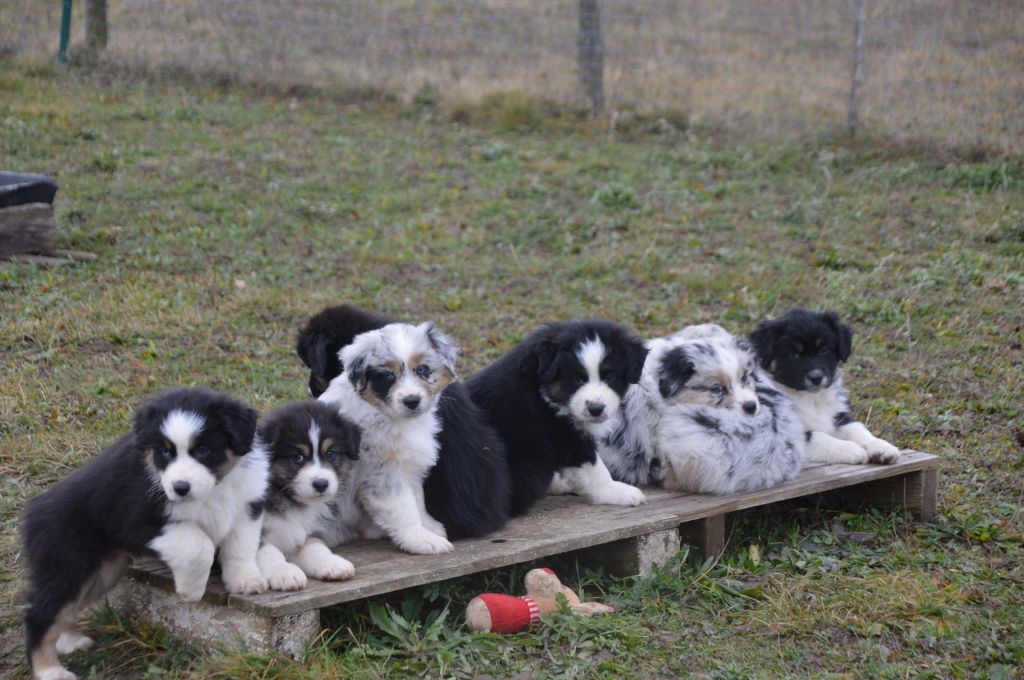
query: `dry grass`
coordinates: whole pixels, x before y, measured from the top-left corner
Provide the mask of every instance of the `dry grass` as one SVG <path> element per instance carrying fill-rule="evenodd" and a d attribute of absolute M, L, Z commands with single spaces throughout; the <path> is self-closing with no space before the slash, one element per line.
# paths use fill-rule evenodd
<path fill-rule="evenodd" d="M 389 0 L 381 2 L 311 0 L 283 3 L 230 0 L 131 0 L 111 3 L 109 58 L 145 67 L 164 66 L 290 83 L 366 85 L 411 96 L 429 83 L 453 100 L 477 99 L 492 90 L 519 90 L 564 103 L 579 103 L 576 67 L 576 2 L 527 0 L 478 2 Z M 827 133 L 845 129 L 851 73 L 854 4 L 843 0 L 785 0 L 768 4 L 744 0 L 698 0 L 690 2 L 607 0 L 605 6 L 606 90 L 611 109 L 673 108 L 685 112 L 691 120 L 762 132 Z M 1014 0 L 963 3 L 955 0 L 891 0 L 868 3 L 862 119 L 865 130 L 881 136 L 1019 153 L 1024 132 L 1024 6 Z M 0 48 L 55 53 L 60 5 L 11 0 L 0 7 L 0 24 L 10 25 L 17 16 L 24 29 L 0 37 Z M 82 19 L 76 16 L 74 44 L 82 44 Z"/>

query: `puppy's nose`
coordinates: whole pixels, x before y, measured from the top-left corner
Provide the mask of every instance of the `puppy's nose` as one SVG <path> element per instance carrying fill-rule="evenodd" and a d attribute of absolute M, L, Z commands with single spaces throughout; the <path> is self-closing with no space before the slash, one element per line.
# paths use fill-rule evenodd
<path fill-rule="evenodd" d="M 183 497 L 187 496 L 190 491 L 190 483 L 186 481 L 177 481 L 172 484 L 173 491 L 179 496 Z"/>
<path fill-rule="evenodd" d="M 807 379 L 814 385 L 819 385 L 823 382 L 824 376 L 824 372 L 818 369 L 814 369 L 807 374 Z"/>
<path fill-rule="evenodd" d="M 752 415 L 756 412 L 758 407 L 758 403 L 753 400 L 743 402 L 742 407 L 743 411 L 748 414 Z"/>
<path fill-rule="evenodd" d="M 593 417 L 600 416 L 604 412 L 605 406 L 603 403 L 598 402 L 587 401 L 585 405 L 589 414 Z"/>
<path fill-rule="evenodd" d="M 329 484 L 328 480 L 320 478 L 316 478 L 312 483 L 314 490 L 322 494 L 328 488 Z"/>
<path fill-rule="evenodd" d="M 402 403 L 410 410 L 415 410 L 419 405 L 421 401 L 421 397 L 418 395 L 411 395 L 403 398 Z"/>

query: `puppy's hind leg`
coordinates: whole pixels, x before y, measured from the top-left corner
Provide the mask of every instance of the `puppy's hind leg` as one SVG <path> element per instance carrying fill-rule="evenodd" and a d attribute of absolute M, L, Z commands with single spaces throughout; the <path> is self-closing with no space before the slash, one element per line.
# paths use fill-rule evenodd
<path fill-rule="evenodd" d="M 93 645 L 93 640 L 78 629 L 77 622 L 77 613 L 101 598 L 120 580 L 130 560 L 130 554 L 120 553 L 103 562 L 95 574 L 84 586 L 75 606 L 64 611 L 58 622 L 63 627 L 56 643 L 57 654 L 63 655 L 90 649 Z"/>

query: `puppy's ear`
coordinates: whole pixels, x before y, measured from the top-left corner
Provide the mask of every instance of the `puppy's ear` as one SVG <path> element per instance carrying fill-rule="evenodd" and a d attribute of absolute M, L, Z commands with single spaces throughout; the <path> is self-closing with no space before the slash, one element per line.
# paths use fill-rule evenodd
<path fill-rule="evenodd" d="M 297 340 L 296 349 L 298 356 L 313 373 L 319 376 L 325 376 L 328 369 L 329 338 L 321 333 L 317 333 L 309 329 L 304 329 L 299 335 Z"/>
<path fill-rule="evenodd" d="M 546 337 L 537 339 L 539 340 L 533 346 L 531 354 L 535 362 L 536 368 L 536 376 L 541 384 L 549 383 L 555 378 L 554 374 L 555 362 L 558 352 L 559 345 L 553 337 Z"/>
<path fill-rule="evenodd" d="M 362 436 L 361 428 L 351 422 L 347 422 L 347 426 L 345 429 L 347 436 L 349 451 L 348 456 L 353 460 L 358 460 Z"/>
<path fill-rule="evenodd" d="M 340 352 L 339 358 L 345 368 L 345 373 L 356 391 L 361 392 L 366 386 L 366 375 L 368 359 L 367 353 L 361 350 L 354 345 L 349 345 Z"/>
<path fill-rule="evenodd" d="M 668 351 L 662 356 L 658 372 L 658 387 L 662 398 L 667 398 L 679 392 L 695 373 L 694 365 L 683 347 L 677 347 Z"/>
<path fill-rule="evenodd" d="M 455 377 L 455 365 L 458 352 L 458 348 L 452 339 L 437 329 L 432 322 L 427 322 L 422 324 L 418 327 L 426 336 L 429 343 L 442 359 L 446 368 Z"/>
<path fill-rule="evenodd" d="M 159 425 L 159 420 L 165 415 L 165 411 L 157 406 L 153 400 L 149 400 L 138 407 L 135 415 L 134 424 L 135 433 L 138 435 L 145 433 L 154 431 Z"/>
<path fill-rule="evenodd" d="M 852 333 L 851 329 L 840 321 L 838 315 L 832 311 L 828 311 L 821 315 L 824 322 L 830 326 L 836 335 L 836 344 L 834 349 L 840 361 L 844 362 L 848 360 L 852 351 Z"/>
<path fill-rule="evenodd" d="M 626 346 L 626 379 L 628 384 L 634 384 L 640 381 L 645 360 L 648 353 L 648 348 L 640 341 L 634 338 L 630 337 Z"/>
<path fill-rule="evenodd" d="M 767 368 L 771 363 L 774 357 L 774 346 L 778 328 L 777 322 L 765 320 L 759 323 L 756 329 L 752 332 L 748 336 L 760 363 L 762 367 Z"/>
<path fill-rule="evenodd" d="M 224 429 L 228 437 L 228 444 L 231 451 L 240 456 L 248 453 L 251 448 L 255 434 L 259 413 L 254 409 L 246 406 L 232 398 L 225 396 L 217 406 L 216 413 L 219 423 Z"/>

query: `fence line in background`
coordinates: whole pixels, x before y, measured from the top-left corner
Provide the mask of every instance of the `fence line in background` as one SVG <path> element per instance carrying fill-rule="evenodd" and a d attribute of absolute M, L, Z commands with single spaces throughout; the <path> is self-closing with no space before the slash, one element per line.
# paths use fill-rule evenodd
<path fill-rule="evenodd" d="M 775 0 L 537 0 L 301 0 L 117 0 L 80 0 L 76 5 L 75 43 L 144 68 L 158 65 L 275 81 L 364 84 L 409 95 L 427 85 L 458 96 L 478 96 L 495 89 L 519 89 L 557 101 L 582 103 L 594 110 L 673 109 L 690 119 L 767 132 L 871 131 L 902 138 L 925 138 L 949 144 L 980 144 L 1020 153 L 1024 129 L 1024 6 L 1016 0 L 874 0 Z M 56 11 L 33 0 L 7 0 L 0 5 L 0 24 L 14 16 L 25 30 L 0 34 L 0 49 L 56 51 Z"/>

